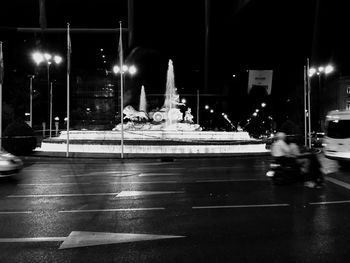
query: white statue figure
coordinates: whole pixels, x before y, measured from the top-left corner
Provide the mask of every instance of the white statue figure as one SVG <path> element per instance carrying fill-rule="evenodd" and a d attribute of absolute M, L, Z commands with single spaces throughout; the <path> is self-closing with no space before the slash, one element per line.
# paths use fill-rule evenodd
<path fill-rule="evenodd" d="M 142 111 L 138 111 L 133 108 L 133 107 L 129 105 L 130 106 L 126 106 L 123 111 L 123 115 L 124 113 L 125 115 L 124 119 L 128 119 L 132 121 L 140 121 L 144 120 L 147 121 L 149 119 L 146 113 Z"/>
<path fill-rule="evenodd" d="M 191 108 L 188 108 L 185 112 L 184 121 L 188 123 L 193 123 L 193 115 L 191 113 Z"/>

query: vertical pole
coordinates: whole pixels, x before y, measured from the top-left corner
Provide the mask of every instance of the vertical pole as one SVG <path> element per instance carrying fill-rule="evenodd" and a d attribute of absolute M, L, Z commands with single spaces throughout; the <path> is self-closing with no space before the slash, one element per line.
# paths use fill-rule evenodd
<path fill-rule="evenodd" d="M 2 97 L 2 86 L 4 75 L 3 60 L 2 43 L 0 40 L 0 152 L 2 149 Z"/>
<path fill-rule="evenodd" d="M 311 130 L 312 132 L 311 123 L 311 92 L 310 77 L 308 73 L 309 73 L 309 59 L 307 59 L 307 83 L 308 91 L 307 89 L 308 101 L 308 129 L 309 127 L 308 134 L 308 147 L 311 148 Z"/>
<path fill-rule="evenodd" d="M 122 24 L 120 21 L 120 29 L 119 34 L 120 32 L 119 45 L 119 51 L 120 69 L 120 73 L 121 71 L 120 78 L 120 88 L 121 92 L 120 99 L 121 97 L 120 109 L 121 127 L 121 159 L 125 158 L 124 157 L 124 129 L 123 124 L 124 126 L 123 119 L 123 79 L 124 75 L 123 68 L 123 57 L 122 38 Z"/>
<path fill-rule="evenodd" d="M 71 59 L 71 50 L 70 29 L 69 25 L 71 24 L 67 23 L 67 128 L 67 144 L 66 157 L 69 157 L 69 136 L 70 118 L 70 77 Z"/>
<path fill-rule="evenodd" d="M 53 94 L 52 85 L 53 85 L 51 81 L 50 86 L 50 107 L 49 122 L 50 120 L 49 127 L 49 138 L 51 138 L 52 134 L 52 100 Z"/>
<path fill-rule="evenodd" d="M 51 62 L 50 61 L 46 61 L 47 65 L 47 84 L 48 100 L 48 111 L 47 113 L 49 116 L 50 112 L 50 66 Z"/>
<path fill-rule="evenodd" d="M 204 70 L 204 93 L 208 93 L 208 84 L 209 76 L 208 78 L 209 66 L 209 36 L 210 16 L 210 0 L 205 0 L 205 43 Z"/>
<path fill-rule="evenodd" d="M 33 86 L 33 80 L 34 76 L 30 76 L 30 127 L 33 127 L 33 110 L 32 105 L 33 107 L 32 103 L 33 95 L 33 89 L 32 84 Z"/>
<path fill-rule="evenodd" d="M 43 138 L 45 138 L 46 134 L 46 122 L 42 122 L 43 134 Z"/>
<path fill-rule="evenodd" d="M 199 126 L 199 111 L 200 107 L 199 100 L 199 90 L 197 90 L 197 123 Z"/>
<path fill-rule="evenodd" d="M 307 124 L 308 126 L 307 121 L 308 112 L 307 107 L 307 73 L 307 68 L 308 67 L 304 66 L 304 90 L 303 94 L 304 100 L 304 145 L 307 146 Z"/>

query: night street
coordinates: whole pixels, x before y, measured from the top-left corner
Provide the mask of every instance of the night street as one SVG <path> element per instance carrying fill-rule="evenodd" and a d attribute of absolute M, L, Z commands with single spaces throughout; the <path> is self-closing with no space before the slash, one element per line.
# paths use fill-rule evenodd
<path fill-rule="evenodd" d="M 350 190 L 336 184 L 327 179 L 324 189 L 310 189 L 302 185 L 276 186 L 265 176 L 269 163 L 269 156 L 251 157 L 196 159 L 178 159 L 168 162 L 157 159 L 132 160 L 82 159 L 49 159 L 25 160 L 25 167 L 17 180 L 1 180 L 0 189 L 0 262 L 231 262 L 345 262 L 350 254 L 348 248 L 350 228 L 348 223 L 350 199 Z M 342 171 L 335 175 L 344 176 Z"/>

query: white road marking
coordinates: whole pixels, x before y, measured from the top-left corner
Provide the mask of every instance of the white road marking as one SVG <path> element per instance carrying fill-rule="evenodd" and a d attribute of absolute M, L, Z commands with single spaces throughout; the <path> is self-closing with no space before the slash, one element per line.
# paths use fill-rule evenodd
<path fill-rule="evenodd" d="M 224 169 L 246 169 L 246 167 L 240 166 L 239 167 L 235 166 L 205 166 L 201 167 L 196 167 L 195 169 L 203 170 Z M 267 165 L 255 165 L 250 168 L 259 168 L 257 169 L 261 168 L 265 168 L 269 166 Z"/>
<path fill-rule="evenodd" d="M 71 197 L 90 196 L 114 196 L 118 194 L 119 193 L 88 193 L 86 194 L 47 194 L 29 195 L 10 195 L 6 197 L 9 198 L 34 198 L 51 197 Z"/>
<path fill-rule="evenodd" d="M 208 180 L 196 180 L 196 183 L 211 182 L 236 182 L 253 181 L 269 181 L 271 180 L 263 179 L 216 179 L 210 180 L 210 179 Z"/>
<path fill-rule="evenodd" d="M 181 173 L 141 173 L 137 176 L 143 177 L 152 176 L 166 176 L 177 175 L 181 175 Z"/>
<path fill-rule="evenodd" d="M 115 196 L 117 197 L 131 197 L 136 196 L 151 195 L 168 194 L 174 194 L 185 193 L 182 191 L 122 191 Z"/>
<path fill-rule="evenodd" d="M 176 181 L 148 181 L 150 182 L 141 181 L 137 182 L 139 181 L 126 181 L 122 182 L 112 182 L 100 183 L 102 184 L 109 184 L 113 185 L 124 184 L 164 184 L 171 183 L 169 184 L 178 183 L 180 182 Z M 99 183 L 96 183 L 97 186 Z"/>
<path fill-rule="evenodd" d="M 325 176 L 324 179 L 335 184 L 343 187 L 350 190 L 350 184 L 344 182 L 337 179 L 331 177 Z"/>
<path fill-rule="evenodd" d="M 100 172 L 92 172 L 88 173 L 76 174 L 63 175 L 59 176 L 62 178 L 77 177 L 99 176 L 106 175 L 108 176 L 117 177 L 123 177 L 135 175 L 138 175 L 138 172 L 130 172 L 112 171 L 102 171 Z"/>
<path fill-rule="evenodd" d="M 63 241 L 68 237 L 35 237 L 31 238 L 0 238 L 0 243 L 18 243 L 35 242 L 58 242 Z"/>
<path fill-rule="evenodd" d="M 142 234 L 120 233 L 113 233 L 93 232 L 73 231 L 64 241 L 58 249 L 64 249 L 82 247 L 101 245 L 122 243 L 142 241 L 148 241 L 164 239 L 184 238 L 185 236 L 161 235 Z"/>
<path fill-rule="evenodd" d="M 0 211 L 0 215 L 15 214 L 30 214 L 34 212 L 32 211 Z"/>
<path fill-rule="evenodd" d="M 58 212 L 61 213 L 82 213 L 99 212 L 120 212 L 139 211 L 152 211 L 161 210 L 165 210 L 165 208 L 161 207 L 152 207 L 150 208 L 128 208 L 110 209 L 99 209 L 81 210 L 62 210 Z"/>
<path fill-rule="evenodd" d="M 123 182 L 94 182 L 74 183 L 31 183 L 25 184 L 27 183 L 19 184 L 17 185 L 20 186 L 56 186 L 75 185 L 90 185 L 92 184 L 96 186 L 97 185 L 111 185 L 130 184 L 165 184 L 170 183 L 168 184 L 180 183 L 177 181 L 132 181 L 125 181 Z"/>
<path fill-rule="evenodd" d="M 17 185 L 19 186 L 51 186 L 68 185 L 87 185 L 91 184 L 90 182 L 87 182 L 83 183 L 31 183 L 25 184 L 27 183 L 19 184 Z"/>
<path fill-rule="evenodd" d="M 255 204 L 253 205 L 234 205 L 216 206 L 195 206 L 191 208 L 194 209 L 219 209 L 236 208 L 251 208 L 268 207 L 282 207 L 291 206 L 288 204 Z"/>
<path fill-rule="evenodd" d="M 94 232 L 74 231 L 67 237 L 33 237 L 11 238 L 0 238 L 0 243 L 25 243 L 48 242 L 64 242 L 60 245 L 59 249 L 63 249 L 83 247 L 100 245 L 113 244 L 125 243 L 129 242 L 148 241 L 166 239 L 185 238 L 185 236 L 163 235 L 142 234 L 124 233 L 112 233 Z"/>
<path fill-rule="evenodd" d="M 339 204 L 350 203 L 350 200 L 341 200 L 339 201 L 328 201 L 318 202 L 314 202 L 308 203 L 311 205 L 320 205 L 335 204 Z"/>

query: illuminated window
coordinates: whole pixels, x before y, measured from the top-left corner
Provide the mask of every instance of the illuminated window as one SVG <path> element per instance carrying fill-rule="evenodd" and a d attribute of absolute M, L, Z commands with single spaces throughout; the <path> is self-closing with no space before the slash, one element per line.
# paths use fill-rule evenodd
<path fill-rule="evenodd" d="M 346 110 L 350 110 L 350 101 L 347 101 L 346 106 Z"/>
<path fill-rule="evenodd" d="M 350 86 L 348 86 L 347 89 L 347 94 L 350 94 Z"/>

